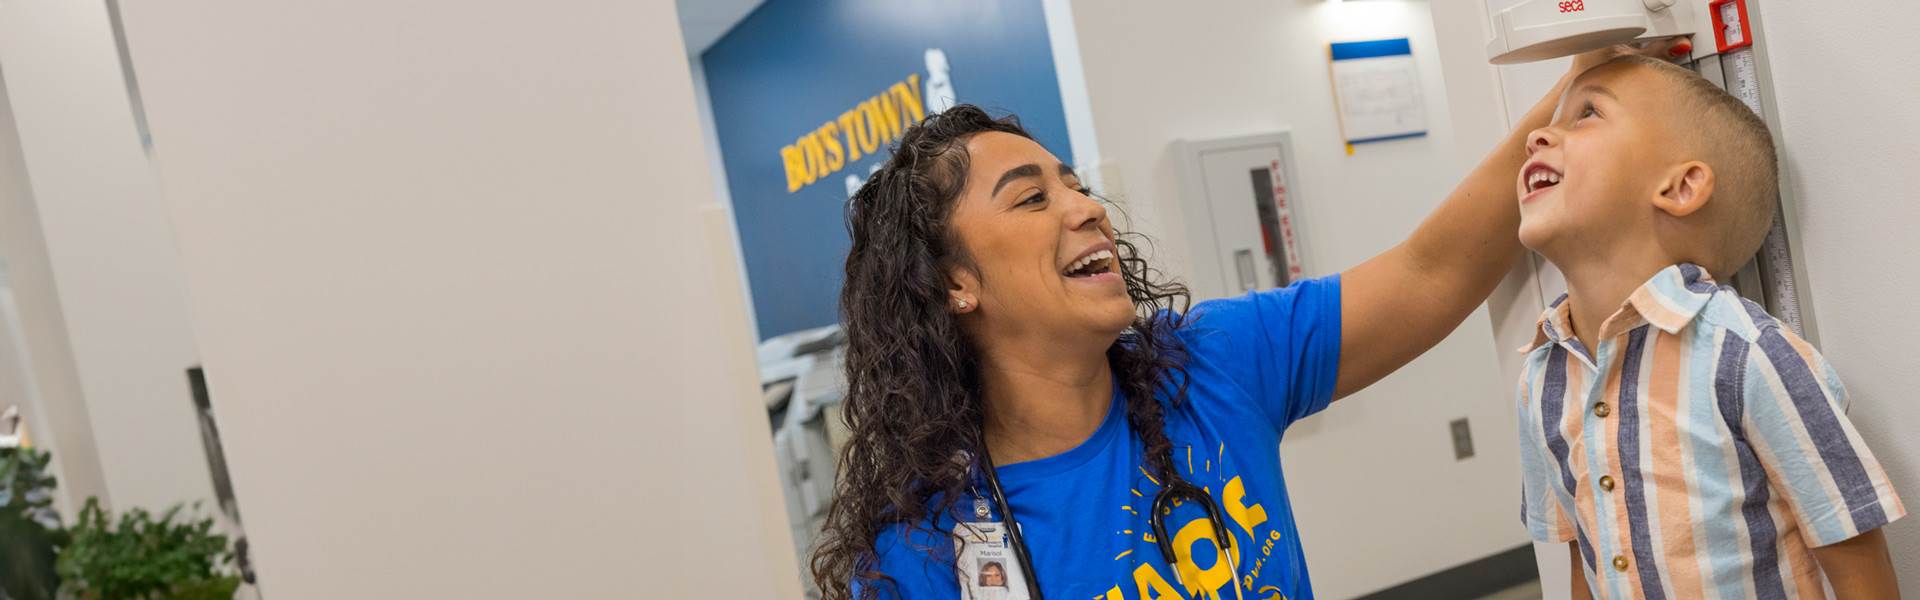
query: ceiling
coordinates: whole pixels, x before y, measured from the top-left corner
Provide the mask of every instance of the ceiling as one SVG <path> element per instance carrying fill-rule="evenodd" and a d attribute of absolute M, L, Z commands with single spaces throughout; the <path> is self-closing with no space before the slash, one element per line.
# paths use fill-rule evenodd
<path fill-rule="evenodd" d="M 691 55 L 697 55 L 705 50 L 766 0 L 676 0 L 677 7 L 687 51 Z"/>

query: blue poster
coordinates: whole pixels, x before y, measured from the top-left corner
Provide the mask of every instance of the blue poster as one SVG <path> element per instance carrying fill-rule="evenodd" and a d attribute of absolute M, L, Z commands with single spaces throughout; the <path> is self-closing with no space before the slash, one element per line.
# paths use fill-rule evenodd
<path fill-rule="evenodd" d="M 905 128 L 957 102 L 977 104 L 996 114 L 1016 113 L 1044 147 L 1072 165 L 1065 117 L 1041 0 L 769 0 L 701 55 L 761 339 L 838 322 L 838 294 L 850 241 L 845 222 L 845 202 L 887 156 Z"/>

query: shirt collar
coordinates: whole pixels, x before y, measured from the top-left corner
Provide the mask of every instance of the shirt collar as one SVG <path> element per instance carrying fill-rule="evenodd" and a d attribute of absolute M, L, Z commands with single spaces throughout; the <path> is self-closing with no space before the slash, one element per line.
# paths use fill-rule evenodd
<path fill-rule="evenodd" d="M 1683 329 L 1702 311 L 1719 287 L 1705 270 L 1691 263 L 1680 263 L 1662 270 L 1636 289 L 1619 309 L 1602 324 L 1598 339 L 1608 339 L 1643 322 L 1671 334 Z M 1570 326 L 1571 308 L 1564 293 L 1542 313 L 1534 341 L 1522 351 L 1531 351 L 1547 343 L 1562 343 L 1570 340 L 1577 345 Z"/>

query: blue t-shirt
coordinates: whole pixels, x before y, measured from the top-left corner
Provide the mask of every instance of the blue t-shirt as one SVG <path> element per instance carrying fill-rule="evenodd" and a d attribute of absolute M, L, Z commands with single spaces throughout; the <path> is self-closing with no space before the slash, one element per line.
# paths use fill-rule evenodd
<path fill-rule="evenodd" d="M 1234 562 L 1223 561 L 1203 510 L 1193 505 L 1178 507 L 1164 520 L 1183 569 L 1180 580 L 1162 557 L 1147 516 L 1160 485 L 1145 467 L 1143 445 L 1125 417 L 1125 399 L 1117 391 L 1108 415 L 1096 432 L 1079 446 L 1057 456 L 998 467 L 997 474 L 1020 525 L 1045 596 L 1056 599 L 1141 600 L 1164 598 L 1312 599 L 1311 586 L 1282 473 L 1278 445 L 1287 426 L 1326 407 L 1333 397 L 1340 346 L 1340 287 L 1337 275 L 1288 287 L 1197 304 L 1176 334 L 1186 345 L 1187 402 L 1166 412 L 1166 433 L 1172 442 L 1175 467 L 1187 481 L 1211 493 L 1233 539 Z M 879 584 L 880 597 L 919 600 L 960 598 L 951 539 L 922 529 L 895 525 L 877 538 L 880 569 L 895 580 L 895 586 Z M 948 516 L 936 528 L 951 532 L 956 521 Z M 971 500 L 957 509 L 970 514 Z"/>

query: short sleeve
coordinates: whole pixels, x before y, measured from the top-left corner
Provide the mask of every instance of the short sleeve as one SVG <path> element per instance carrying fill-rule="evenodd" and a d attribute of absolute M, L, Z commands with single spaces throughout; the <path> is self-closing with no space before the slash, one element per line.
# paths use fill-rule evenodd
<path fill-rule="evenodd" d="M 1529 392 L 1533 378 L 1529 376 L 1520 380 L 1515 400 L 1522 472 L 1521 491 L 1521 521 L 1534 541 L 1545 543 L 1565 543 L 1575 540 L 1575 531 L 1571 520 L 1565 512 L 1555 487 L 1561 478 L 1558 464 L 1553 461 L 1546 442 L 1541 414 L 1533 405 Z"/>
<path fill-rule="evenodd" d="M 1745 436 L 1768 478 L 1771 490 L 1787 499 L 1811 546 L 1818 547 L 1843 541 L 1878 528 L 1905 515 L 1904 507 L 1883 469 L 1845 414 L 1848 399 L 1838 376 L 1818 352 L 1792 332 L 1776 326 L 1763 327 L 1747 353 L 1742 389 Z"/>
<path fill-rule="evenodd" d="M 1340 282 L 1338 275 L 1298 282 L 1285 288 L 1259 291 L 1233 298 L 1203 302 L 1192 309 L 1185 335 L 1190 353 L 1225 370 L 1259 403 L 1277 431 L 1282 431 L 1292 423 L 1324 409 L 1332 400 L 1337 373 L 1341 337 Z"/>

